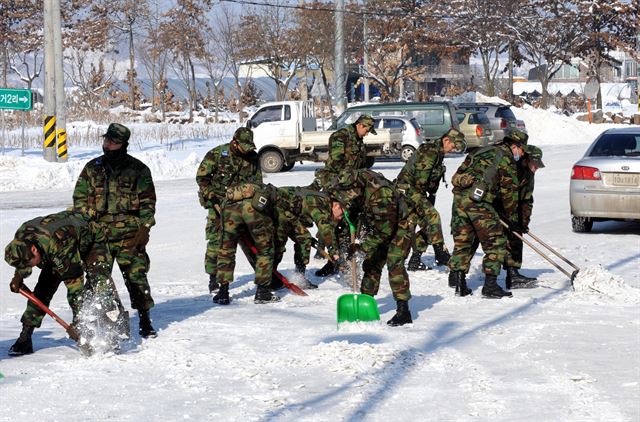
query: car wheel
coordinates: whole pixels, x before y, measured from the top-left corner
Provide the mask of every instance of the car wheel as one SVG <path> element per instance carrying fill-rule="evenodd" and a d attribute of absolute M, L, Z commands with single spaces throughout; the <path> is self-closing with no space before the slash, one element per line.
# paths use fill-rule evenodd
<path fill-rule="evenodd" d="M 593 224 L 593 220 L 585 217 L 578 217 L 572 216 L 572 231 L 579 233 L 583 233 L 590 232 L 592 228 Z"/>
<path fill-rule="evenodd" d="M 284 160 L 282 155 L 277 151 L 267 151 L 260 154 L 259 160 L 262 171 L 266 173 L 275 173 L 280 172 L 284 165 Z"/>
<path fill-rule="evenodd" d="M 366 168 L 372 168 L 375 163 L 375 157 L 371 156 L 367 156 L 366 159 L 365 164 Z"/>
<path fill-rule="evenodd" d="M 284 164 L 282 167 L 281 172 L 285 172 L 289 171 L 295 166 L 295 162 L 292 162 L 288 164 Z"/>
<path fill-rule="evenodd" d="M 415 148 L 411 146 L 408 145 L 403 147 L 401 153 L 401 157 L 404 162 L 408 161 L 415 152 Z"/>

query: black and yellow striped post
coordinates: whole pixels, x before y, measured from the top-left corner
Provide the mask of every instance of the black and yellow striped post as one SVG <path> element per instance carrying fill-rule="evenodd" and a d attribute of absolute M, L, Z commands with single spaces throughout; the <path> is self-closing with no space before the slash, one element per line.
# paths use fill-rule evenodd
<path fill-rule="evenodd" d="M 56 161 L 56 116 L 45 116 L 44 121 L 44 151 L 43 151 L 45 160 L 52 162 Z"/>
<path fill-rule="evenodd" d="M 66 162 L 68 157 L 67 150 L 67 135 L 66 130 L 61 128 L 57 130 L 57 156 L 59 162 Z"/>

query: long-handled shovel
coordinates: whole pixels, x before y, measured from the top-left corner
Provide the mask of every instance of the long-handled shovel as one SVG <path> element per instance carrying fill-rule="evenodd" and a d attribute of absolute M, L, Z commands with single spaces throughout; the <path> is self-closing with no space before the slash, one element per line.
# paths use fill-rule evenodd
<path fill-rule="evenodd" d="M 242 250 L 255 271 L 255 258 L 257 254 L 257 249 L 251 240 L 248 236 L 240 236 L 239 242 Z M 298 286 L 292 283 L 284 276 L 275 269 L 273 269 L 272 276 L 280 281 L 293 293 L 300 296 L 309 296 L 306 292 Z M 244 249 L 248 249 L 248 251 Z"/>
<path fill-rule="evenodd" d="M 357 274 L 357 263 L 355 253 L 351 260 L 352 294 L 341 295 L 337 301 L 337 320 L 338 324 L 345 321 L 351 322 L 360 321 L 369 321 L 380 320 L 379 312 L 376 300 L 371 296 L 364 294 L 356 294 L 358 285 Z M 354 244 L 356 239 L 356 228 L 350 220 L 346 211 L 343 213 L 350 229 L 351 243 Z"/>
<path fill-rule="evenodd" d="M 65 329 L 70 338 L 76 342 L 79 349 L 84 355 L 88 356 L 92 354 L 93 350 L 90 345 L 82 342 L 80 334 L 76 328 L 67 323 L 42 302 L 25 286 L 24 286 L 19 289 L 19 293 L 25 297 L 43 311 L 49 315 Z"/>
<path fill-rule="evenodd" d="M 535 240 L 554 254 L 566 263 L 572 267 L 576 270 L 572 274 L 572 281 L 575 277 L 574 273 L 575 275 L 576 274 L 580 271 L 580 268 L 566 258 L 553 248 L 531 232 L 530 230 L 527 234 Z"/>
<path fill-rule="evenodd" d="M 517 232 L 512 231 L 512 233 L 526 244 L 546 260 L 563 273 L 570 279 L 572 288 L 573 288 L 573 282 L 580 269 L 571 264 L 575 269 L 572 273 L 570 273 L 559 265 L 543 252 Z M 501 220 L 500 219 L 500 223 L 506 228 L 510 230 L 508 224 Z"/>

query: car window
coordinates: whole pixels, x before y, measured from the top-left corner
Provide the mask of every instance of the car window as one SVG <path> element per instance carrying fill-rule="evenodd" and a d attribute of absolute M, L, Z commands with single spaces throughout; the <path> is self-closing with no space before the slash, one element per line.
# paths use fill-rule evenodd
<path fill-rule="evenodd" d="M 456 113 L 456 117 L 459 123 L 462 123 L 464 121 L 465 117 L 465 113 Z"/>
<path fill-rule="evenodd" d="M 252 117 L 251 122 L 253 127 L 256 127 L 262 123 L 267 122 L 280 121 L 282 117 L 282 105 L 272 106 L 266 107 L 260 110 Z"/>
<path fill-rule="evenodd" d="M 440 109 L 436 109 L 432 110 L 416 110 L 412 112 L 412 116 L 419 122 L 421 126 L 427 126 L 432 125 L 432 126 L 444 124 L 444 110 Z"/>
<path fill-rule="evenodd" d="M 490 120 L 489 119 L 486 115 L 485 113 L 477 113 L 476 115 L 476 119 L 479 125 L 480 124 L 485 124 L 489 125 L 490 124 Z"/>
<path fill-rule="evenodd" d="M 515 115 L 509 107 L 501 107 L 497 109 L 496 113 L 496 117 L 499 117 L 504 118 L 508 120 L 517 120 Z"/>
<path fill-rule="evenodd" d="M 289 105 L 285 105 L 284 112 L 284 119 L 282 120 L 291 120 L 291 108 Z"/>
<path fill-rule="evenodd" d="M 402 129 L 406 129 L 406 125 L 405 124 L 402 120 L 396 119 L 385 119 L 384 121 L 383 128 L 388 129 L 395 129 L 393 128 Z"/>
<path fill-rule="evenodd" d="M 380 129 L 380 124 L 381 120 L 379 119 L 374 119 L 374 128 L 378 129 L 379 127 Z"/>
<path fill-rule="evenodd" d="M 589 154 L 589 156 L 595 157 L 602 156 L 640 156 L 640 134 L 631 134 L 609 133 L 603 135 L 599 138 Z"/>
<path fill-rule="evenodd" d="M 471 124 L 478 124 L 478 113 L 471 113 L 469 114 L 468 123 Z"/>
<path fill-rule="evenodd" d="M 419 130 L 420 130 L 420 126 L 416 119 L 412 118 L 411 120 L 410 118 L 410 122 L 414 129 Z"/>

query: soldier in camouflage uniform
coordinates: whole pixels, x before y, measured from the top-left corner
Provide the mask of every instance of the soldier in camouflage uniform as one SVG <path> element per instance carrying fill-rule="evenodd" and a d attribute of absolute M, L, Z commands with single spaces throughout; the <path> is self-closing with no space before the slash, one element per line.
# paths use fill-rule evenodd
<path fill-rule="evenodd" d="M 255 161 L 248 160 L 249 155 L 240 153 L 238 148 L 232 146 L 232 142 L 235 146 L 238 141 L 235 134 L 233 140 L 229 143 L 218 146 L 208 151 L 197 169 L 196 179 L 199 189 L 199 197 L 200 203 L 208 212 L 205 234 L 207 241 L 207 247 L 204 261 L 206 274 L 209 274 L 209 290 L 211 294 L 219 289 L 219 281 L 216 275 L 217 259 L 222 237 L 222 222 L 220 214 L 222 205 L 226 198 L 226 188 L 233 183 L 237 184 L 247 182 L 262 183 L 262 174 Z"/>
<path fill-rule="evenodd" d="M 33 267 L 38 266 L 41 270 L 33 292 L 35 296 L 48 306 L 62 281 L 67 288 L 67 299 L 73 313 L 74 326 L 77 322 L 81 307 L 85 272 L 87 285 L 92 290 L 109 290 L 110 264 L 110 256 L 105 244 L 105 238 L 102 229 L 95 222 L 87 222 L 82 214 L 68 211 L 58 213 L 32 219 L 22 224 L 15 234 L 14 239 L 5 247 L 5 261 L 16 269 L 10 284 L 11 292 L 18 293 L 23 286 L 23 280 L 31 275 Z M 29 301 L 21 320 L 23 327 L 19 338 L 9 350 L 9 355 L 16 356 L 33 353 L 32 334 L 35 328 L 40 327 L 45 312 Z M 111 295 L 109 301 L 105 300 L 104 303 L 124 313 L 122 305 L 116 296 Z"/>
<path fill-rule="evenodd" d="M 86 214 L 95 221 L 101 224 L 106 233 L 108 247 L 113 260 L 117 261 L 130 297 L 132 307 L 138 311 L 139 319 L 139 334 L 144 338 L 157 336 L 156 330 L 152 327 L 149 312 L 154 305 L 147 276 L 151 262 L 145 248 L 149 240 L 150 229 L 155 223 L 156 194 L 150 170 L 145 164 L 127 153 L 130 132 L 128 128 L 118 123 L 111 123 L 103 137 L 103 155 L 88 162 L 80 174 L 73 194 L 74 208 Z"/>
<path fill-rule="evenodd" d="M 362 243 L 349 245 L 349 254 L 362 251 L 365 257 L 362 265 L 363 273 L 361 292 L 373 296 L 378 293 L 382 268 L 387 264 L 389 283 L 398 307 L 396 313 L 386 324 L 393 326 L 399 326 L 413 322 L 407 301 L 411 298 L 409 278 L 403 262 L 411 246 L 412 226 L 409 217 L 409 211 L 403 199 L 397 192 L 391 182 L 378 173 L 366 169 L 355 172 L 355 183 L 348 182 L 349 174 L 344 174 L 335 189 L 339 190 L 348 189 L 343 195 L 343 201 L 349 204 L 349 210 L 360 209 L 360 215 L 357 238 L 363 238 Z"/>
<path fill-rule="evenodd" d="M 273 246 L 274 228 L 269 208 L 273 206 L 268 190 L 262 183 L 262 177 L 251 129 L 247 128 L 238 128 L 234 134 L 232 141 L 219 152 L 213 153 L 210 158 L 217 157 L 217 163 L 212 163 L 210 170 L 210 178 L 207 185 L 201 185 L 201 196 L 208 200 L 217 200 L 219 192 L 224 192 L 225 198 L 221 203 L 220 216 L 222 223 L 221 243 L 218 253 L 216 277 L 221 286 L 213 299 L 214 303 L 225 305 L 229 304 L 229 285 L 233 280 L 236 251 L 239 242 L 244 236 L 247 241 L 251 241 L 257 250 L 255 266 L 255 283 L 257 287 L 254 303 L 276 302 L 281 298 L 272 294 L 269 288 L 273 266 Z M 205 176 L 199 172 L 199 176 Z"/>
<path fill-rule="evenodd" d="M 353 124 L 350 124 L 332 134 L 329 139 L 329 154 L 324 168 L 316 172 L 316 177 L 311 187 L 318 190 L 325 188 L 330 179 L 340 176 L 343 171 L 357 170 L 367 168 L 367 159 L 366 150 L 363 138 L 370 133 L 376 135 L 377 133 L 374 127 L 375 122 L 371 116 L 362 114 Z M 338 269 L 330 260 L 324 267 L 316 272 L 316 276 L 327 276 L 335 273 Z M 348 243 L 348 237 L 342 224 L 336 227 L 338 237 L 342 239 L 340 243 Z"/>
<path fill-rule="evenodd" d="M 542 151 L 538 147 L 531 145 L 525 145 L 525 156 L 518 163 L 518 175 L 520 183 L 518 191 L 519 205 L 518 225 L 522 234 L 527 233 L 531 217 L 533 205 L 533 196 L 535 172 L 540 168 L 546 167 L 542 161 Z M 505 267 L 507 274 L 505 282 L 508 289 L 516 288 L 531 287 L 535 286 L 536 278 L 528 277 L 518 272 L 522 265 L 523 247 L 523 241 L 509 230 L 507 231 L 508 247 L 509 253 L 506 259 Z"/>
<path fill-rule="evenodd" d="M 416 224 L 420 226 L 420 231 L 414 236 L 413 253 L 407 265 L 409 271 L 423 270 L 427 268 L 421 260 L 421 256 L 427 244 L 432 243 L 434 250 L 437 265 L 446 265 L 450 257 L 444 241 L 440 216 L 434 206 L 436 193 L 441 180 L 443 180 L 446 169 L 443 163 L 445 154 L 454 151 L 463 152 L 466 148 L 463 134 L 457 130 L 452 128 L 437 141 L 423 143 L 404 166 L 395 181 L 396 189 L 402 194 L 410 209 L 410 217 L 414 232 Z M 425 241 L 421 246 L 420 239 Z"/>
<path fill-rule="evenodd" d="M 511 292 L 505 292 L 496 282 L 507 253 L 506 240 L 500 220 L 502 217 L 509 225 L 517 225 L 517 187 L 519 183 L 517 174 L 516 163 L 523 155 L 523 144 L 526 140 L 523 132 L 517 130 L 518 134 L 505 137 L 504 144 L 482 148 L 468 155 L 452 178 L 454 197 L 452 207 L 451 228 L 455 245 L 449 264 L 450 271 L 449 286 L 456 285 L 456 295 L 465 296 L 472 293 L 466 284 L 466 277 L 475 248 L 473 243 L 478 239 L 485 254 L 483 261 L 483 271 L 485 275 L 485 281 L 482 291 L 483 296 L 491 298 L 499 298 L 511 296 Z M 503 215 L 499 215 L 495 207 L 496 203 L 500 204 Z"/>

